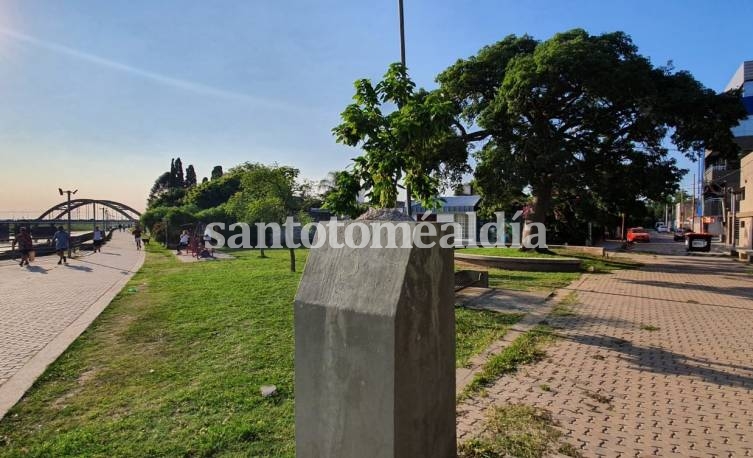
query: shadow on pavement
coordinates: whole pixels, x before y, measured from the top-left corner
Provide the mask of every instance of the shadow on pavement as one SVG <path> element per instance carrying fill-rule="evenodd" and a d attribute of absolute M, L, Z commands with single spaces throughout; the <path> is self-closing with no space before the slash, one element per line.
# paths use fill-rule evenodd
<path fill-rule="evenodd" d="M 94 270 L 93 269 L 87 266 L 83 266 L 66 264 L 66 266 L 67 268 L 81 271 L 87 272 L 91 272 Z"/>
<path fill-rule="evenodd" d="M 621 353 L 623 359 L 635 365 L 638 369 L 663 374 L 698 377 L 707 382 L 721 385 L 742 387 L 748 389 L 753 388 L 753 368 L 719 363 L 691 357 L 653 346 L 637 346 L 624 339 L 602 335 L 596 335 L 574 334 L 561 337 L 584 345 L 595 346 Z M 723 371 L 711 366 L 721 366 L 747 372 L 752 375 L 745 375 Z"/>
<path fill-rule="evenodd" d="M 35 273 L 47 274 L 48 270 L 40 266 L 28 266 L 26 267 L 27 271 Z"/>

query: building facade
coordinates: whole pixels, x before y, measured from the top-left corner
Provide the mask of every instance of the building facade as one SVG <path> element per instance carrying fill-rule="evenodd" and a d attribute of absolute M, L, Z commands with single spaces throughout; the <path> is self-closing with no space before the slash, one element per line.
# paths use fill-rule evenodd
<path fill-rule="evenodd" d="M 737 69 L 724 91 L 740 90 L 742 94 L 742 101 L 749 115 L 736 127 L 731 130 L 742 152 L 740 158 L 732 159 L 722 158 L 716 151 L 707 151 L 705 155 L 705 167 L 703 179 L 703 231 L 719 236 L 726 243 L 730 243 L 734 237 L 737 241 L 739 226 L 732 213 L 733 199 L 735 197 L 735 207 L 739 207 L 744 185 L 741 180 L 741 159 L 753 151 L 753 61 L 746 61 Z"/>
<path fill-rule="evenodd" d="M 753 190 L 753 153 L 749 153 L 741 159 L 740 188 L 737 197 L 737 201 L 739 209 L 736 213 L 735 224 L 737 236 L 736 244 L 739 249 L 744 250 L 753 250 L 753 198 L 750 194 Z"/>

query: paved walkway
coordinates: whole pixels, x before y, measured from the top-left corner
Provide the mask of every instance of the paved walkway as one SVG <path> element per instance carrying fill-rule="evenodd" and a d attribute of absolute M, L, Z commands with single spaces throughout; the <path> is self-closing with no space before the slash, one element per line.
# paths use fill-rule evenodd
<path fill-rule="evenodd" d="M 70 260 L 68 265 L 57 265 L 57 256 L 40 257 L 29 267 L 21 268 L 15 261 L 0 261 L 0 418 L 23 394 L 43 371 L 45 367 L 61 354 L 67 347 L 102 311 L 143 263 L 144 255 L 142 251 L 136 251 L 132 236 L 125 232 L 115 232 L 111 241 L 104 246 L 101 253 L 94 254 L 87 252 L 78 259 Z"/>
<path fill-rule="evenodd" d="M 728 259 L 681 256 L 644 256 L 637 258 L 648 264 L 643 269 L 621 271 L 611 274 L 588 274 L 574 289 L 578 294 L 577 316 L 549 320 L 563 337 L 547 348 L 547 357 L 544 361 L 524 368 L 515 375 L 504 377 L 488 390 L 488 395 L 459 405 L 458 435 L 460 442 L 482 431 L 484 411 L 492 405 L 525 404 L 549 409 L 565 434 L 565 440 L 579 448 L 583 456 L 680 456 L 684 457 L 753 456 L 753 274 L 745 267 Z"/>

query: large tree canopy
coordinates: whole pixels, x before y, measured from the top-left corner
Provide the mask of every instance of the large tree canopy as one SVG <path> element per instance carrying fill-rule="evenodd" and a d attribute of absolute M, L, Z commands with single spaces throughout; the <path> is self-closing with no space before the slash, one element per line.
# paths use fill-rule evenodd
<path fill-rule="evenodd" d="M 333 129 L 337 142 L 352 146 L 360 146 L 364 154 L 354 159 L 352 171 L 339 172 L 337 180 L 340 185 L 347 184 L 325 202 L 326 207 L 342 213 L 351 213 L 357 206 L 355 202 L 357 192 L 364 189 L 373 206 L 382 207 L 395 207 L 400 182 L 411 189 L 411 195 L 429 206 L 436 197 L 442 178 L 458 178 L 465 169 L 467 158 L 465 143 L 461 140 L 455 127 L 457 111 L 455 104 L 440 93 L 416 89 L 402 64 L 392 64 L 381 82 L 375 85 L 365 78 L 355 82 L 354 103 L 348 106 L 342 114 L 342 123 Z"/>
<path fill-rule="evenodd" d="M 461 117 L 469 132 L 462 132 L 467 142 L 484 141 L 477 155 L 476 181 L 488 206 L 499 206 L 531 194 L 534 221 L 544 222 L 563 201 L 572 204 L 574 198 L 588 202 L 596 209 L 613 212 L 640 198 L 655 198 L 673 192 L 682 173 L 668 153 L 667 140 L 688 157 L 695 157 L 707 148 L 727 154 L 738 153 L 729 130 L 746 114 L 736 94 L 717 94 L 704 87 L 689 74 L 664 67 L 654 67 L 646 57 L 641 56 L 628 35 L 619 32 L 593 36 L 577 28 L 541 42 L 527 36 L 510 36 L 495 44 L 484 48 L 475 56 L 459 61 L 438 76 L 441 92 L 452 98 L 462 112 Z"/>
<path fill-rule="evenodd" d="M 238 191 L 229 198 L 226 205 L 227 211 L 241 221 L 252 223 L 260 222 L 267 223 L 275 222 L 282 223 L 287 216 L 291 216 L 301 209 L 297 206 L 300 201 L 296 196 L 297 186 L 296 179 L 300 170 L 291 167 L 283 166 L 268 166 L 248 163 L 239 167 L 240 185 Z"/>

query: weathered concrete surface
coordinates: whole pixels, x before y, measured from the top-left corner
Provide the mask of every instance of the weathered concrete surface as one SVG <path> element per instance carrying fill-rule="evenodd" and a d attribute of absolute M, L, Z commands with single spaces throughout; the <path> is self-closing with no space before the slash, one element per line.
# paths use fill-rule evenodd
<path fill-rule="evenodd" d="M 480 266 L 510 270 L 525 271 L 548 272 L 580 272 L 581 262 L 578 258 L 560 258 L 556 257 L 538 258 L 522 258 L 495 256 L 468 254 L 462 252 L 462 250 L 455 251 L 455 258 L 461 265 Z"/>
<path fill-rule="evenodd" d="M 311 251 L 295 302 L 295 332 L 296 448 L 298 457 L 454 457 L 456 448 L 455 417 L 455 348 L 452 250 L 436 247 L 429 249 L 332 248 L 327 245 Z M 341 241 L 345 228 L 339 231 Z"/>

